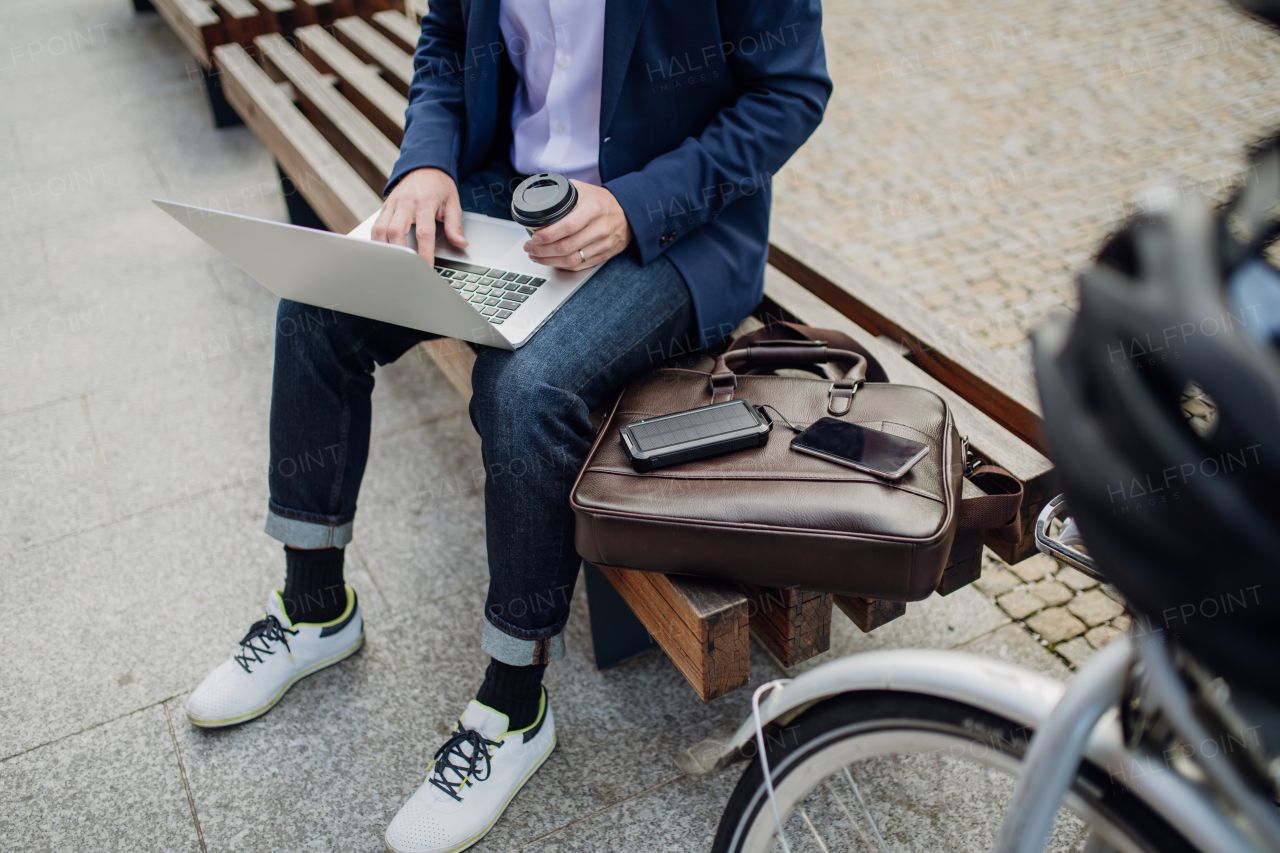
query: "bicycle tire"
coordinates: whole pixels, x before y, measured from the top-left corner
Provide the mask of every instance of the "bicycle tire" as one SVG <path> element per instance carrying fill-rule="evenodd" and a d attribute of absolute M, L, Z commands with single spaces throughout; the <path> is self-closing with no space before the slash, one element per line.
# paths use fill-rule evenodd
<path fill-rule="evenodd" d="M 766 739 L 766 749 L 785 828 L 795 816 L 789 802 L 803 803 L 822 784 L 839 800 L 822 769 L 854 752 L 871 761 L 892 755 L 913 758 L 936 753 L 939 743 L 950 741 L 966 748 L 958 756 L 951 747 L 951 758 L 971 756 L 974 764 L 1008 774 L 1005 783 L 1011 790 L 1032 732 L 1017 723 L 965 703 L 922 694 L 890 691 L 862 691 L 843 694 L 816 704 Z M 1084 760 L 1068 797 L 1068 809 L 1116 847 L 1090 848 L 1153 853 L 1198 853 L 1197 848 L 1104 770 Z M 775 849 L 774 818 L 766 794 L 760 760 L 756 758 L 749 763 L 724 809 L 712 848 L 713 853 L 757 853 Z M 878 845 L 859 827 L 862 844 L 849 844 L 849 850 L 946 850 L 950 853 L 975 853 L 990 849 L 989 837 L 958 846 L 954 839 L 921 847 L 912 838 L 906 845 L 884 841 L 868 807 L 865 813 Z M 991 839 L 1004 811 L 1003 804 L 988 820 Z M 834 853 L 841 848 L 822 838 L 813 848 Z M 904 745 L 898 752 L 875 752 L 875 747 L 896 743 Z M 806 812 L 803 821 L 814 835 L 819 835 Z M 815 774 L 822 774 L 819 783 L 807 787 Z M 861 801 L 862 795 L 855 786 L 851 790 Z M 845 809 L 849 824 L 856 817 Z M 912 745 L 928 748 L 912 752 Z"/>

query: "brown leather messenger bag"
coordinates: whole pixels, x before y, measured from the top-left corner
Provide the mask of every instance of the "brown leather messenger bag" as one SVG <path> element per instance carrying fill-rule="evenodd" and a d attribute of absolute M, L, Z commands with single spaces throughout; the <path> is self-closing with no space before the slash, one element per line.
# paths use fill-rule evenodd
<path fill-rule="evenodd" d="M 969 459 L 945 401 L 928 389 L 889 383 L 883 369 L 867 351 L 843 333 L 778 322 L 733 341 L 710 372 L 668 367 L 641 376 L 623 391 L 601 428 L 571 493 L 578 553 L 592 563 L 640 570 L 694 575 L 774 587 L 796 587 L 878 599 L 908 601 L 926 598 L 938 586 L 956 530 L 996 528 L 1007 541 L 1017 541 L 1022 485 L 1002 468 L 981 465 L 969 472 L 990 494 L 961 501 L 961 484 Z M 621 424 L 737 398 L 772 407 L 801 428 L 826 415 L 928 444 L 929 453 L 898 481 L 890 481 L 791 450 L 792 432 L 775 424 L 765 445 L 637 474 L 630 464 L 618 434 Z M 777 368 L 797 368 L 817 376 L 776 375 Z M 838 367 L 840 379 L 831 380 L 818 365 Z"/>

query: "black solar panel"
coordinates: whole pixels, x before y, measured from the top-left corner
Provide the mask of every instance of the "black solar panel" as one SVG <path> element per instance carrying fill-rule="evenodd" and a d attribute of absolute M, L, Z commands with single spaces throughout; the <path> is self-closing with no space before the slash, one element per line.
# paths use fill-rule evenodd
<path fill-rule="evenodd" d="M 674 445 L 736 430 L 754 428 L 758 423 L 744 406 L 732 406 L 701 409 L 666 418 L 630 424 L 630 432 L 639 449 L 645 451 Z"/>

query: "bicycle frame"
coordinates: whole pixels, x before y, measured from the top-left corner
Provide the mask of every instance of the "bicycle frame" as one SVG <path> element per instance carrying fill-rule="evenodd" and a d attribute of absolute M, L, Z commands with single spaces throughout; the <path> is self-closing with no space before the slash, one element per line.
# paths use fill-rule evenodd
<path fill-rule="evenodd" d="M 1253 853 L 1273 849 L 1268 842 L 1252 835 L 1226 815 L 1219 792 L 1205 782 L 1191 780 L 1170 765 L 1167 756 L 1125 746 L 1117 705 L 1139 652 L 1128 637 L 1120 637 L 1089 661 L 1068 685 L 1007 663 L 960 652 L 931 650 L 900 650 L 865 653 L 826 663 L 773 690 L 759 705 L 764 729 L 775 732 L 817 702 L 848 692 L 878 690 L 919 693 L 971 704 L 1034 730 L 1031 747 L 992 853 L 1040 853 L 1082 756 L 1104 769 L 1200 849 L 1217 853 Z M 691 775 L 706 775 L 737 761 L 754 758 L 755 721 L 749 717 L 727 742 L 706 740 L 676 758 L 680 769 Z"/>

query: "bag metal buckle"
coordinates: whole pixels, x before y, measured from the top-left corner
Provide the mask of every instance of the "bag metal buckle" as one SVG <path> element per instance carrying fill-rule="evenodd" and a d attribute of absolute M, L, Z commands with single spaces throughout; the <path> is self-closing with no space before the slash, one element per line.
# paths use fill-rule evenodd
<path fill-rule="evenodd" d="M 837 417 L 847 414 L 852 409 L 852 402 L 860 383 L 856 383 L 850 388 L 837 387 L 834 381 L 829 387 L 828 395 L 829 399 L 828 408 L 828 413 Z M 836 399 L 842 399 L 847 401 L 842 408 L 836 408 Z"/>
<path fill-rule="evenodd" d="M 968 436 L 964 434 L 961 438 L 962 462 L 963 476 L 967 477 L 981 464 L 981 460 L 972 454 L 969 442 Z"/>

